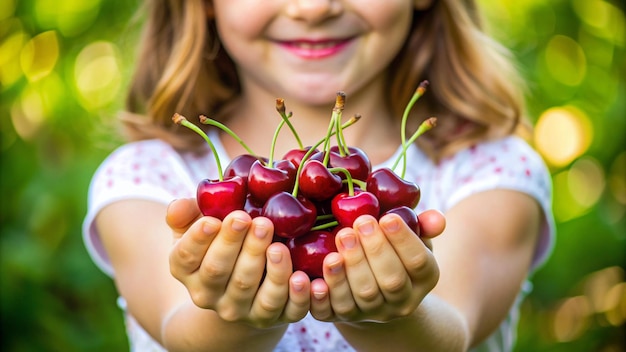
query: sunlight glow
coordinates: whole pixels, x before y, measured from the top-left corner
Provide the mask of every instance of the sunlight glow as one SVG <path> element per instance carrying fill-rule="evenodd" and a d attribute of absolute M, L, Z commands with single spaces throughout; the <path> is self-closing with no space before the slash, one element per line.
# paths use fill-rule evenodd
<path fill-rule="evenodd" d="M 589 119 L 584 112 L 574 107 L 569 106 L 567 107 L 559 107 L 548 109 L 540 116 L 535 129 L 535 140 L 539 151 L 551 165 L 559 167 L 567 165 L 581 155 L 586 152 L 592 140 L 593 133 L 593 129 Z"/>
<path fill-rule="evenodd" d="M 24 73 L 30 81 L 36 81 L 48 75 L 54 68 L 59 58 L 59 46 L 56 31 L 48 31 L 39 34 L 31 39 L 23 48 L 20 57 L 21 66 Z"/>
<path fill-rule="evenodd" d="M 81 104 L 88 110 L 94 110 L 100 108 L 114 100 L 121 87 L 122 79 L 122 75 L 120 70 L 118 49 L 114 44 L 107 42 L 96 42 L 84 48 L 77 57 L 74 70 L 75 72 L 76 85 L 80 94 L 81 100 Z"/>

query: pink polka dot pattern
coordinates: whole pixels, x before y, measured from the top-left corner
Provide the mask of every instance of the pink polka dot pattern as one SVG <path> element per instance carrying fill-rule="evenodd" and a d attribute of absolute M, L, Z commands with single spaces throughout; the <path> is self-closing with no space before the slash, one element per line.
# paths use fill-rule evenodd
<path fill-rule="evenodd" d="M 416 182 L 421 188 L 422 196 L 416 211 L 420 212 L 429 209 L 437 209 L 444 212 L 464 198 L 478 192 L 499 188 L 514 189 L 531 195 L 541 204 L 546 214 L 544 228 L 535 257 L 535 266 L 545 259 L 550 250 L 554 228 L 551 212 L 551 187 L 549 174 L 540 157 L 521 139 L 511 137 L 505 139 L 473 146 L 446 159 L 436 165 L 415 147 L 409 148 L 407 156 L 408 160 L 405 178 Z M 95 262 L 106 271 L 108 260 L 91 225 L 96 213 L 109 202 L 129 198 L 151 199 L 166 203 L 178 197 L 193 197 L 198 182 L 204 178 L 217 178 L 215 163 L 210 153 L 204 155 L 180 154 L 162 141 L 152 140 L 128 144 L 118 149 L 105 160 L 93 178 L 90 193 L 89 211 L 85 221 L 85 241 Z M 290 325 L 274 351 L 354 351 L 333 324 L 318 321 L 308 314 L 304 319 Z M 137 323 L 129 325 L 129 337 L 133 346 L 141 346 L 142 350 L 163 351 Z M 503 343 L 492 341 L 497 336 L 510 335 L 514 325 L 508 323 L 502 325 L 485 344 L 495 344 L 507 350 Z M 215 135 L 213 141 L 220 152 L 220 159 L 225 166 L 229 159 Z M 377 167 L 390 167 L 394 157 Z M 515 307 L 510 316 L 518 314 Z"/>

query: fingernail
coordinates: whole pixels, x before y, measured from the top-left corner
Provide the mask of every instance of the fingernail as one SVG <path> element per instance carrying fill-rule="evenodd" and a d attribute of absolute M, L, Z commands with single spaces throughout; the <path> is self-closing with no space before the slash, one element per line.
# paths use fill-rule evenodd
<path fill-rule="evenodd" d="M 232 223 L 232 229 L 236 231 L 243 231 L 247 226 L 247 222 L 237 218 L 235 218 Z"/>
<path fill-rule="evenodd" d="M 343 268 L 342 263 L 338 261 L 330 264 L 329 265 L 329 269 L 332 274 L 336 274 L 341 272 Z"/>
<path fill-rule="evenodd" d="M 313 295 L 315 299 L 316 297 L 316 299 L 321 301 L 322 300 L 326 297 L 326 296 L 325 292 L 315 292 L 314 290 Z"/>
<path fill-rule="evenodd" d="M 214 228 L 210 223 L 206 222 L 204 222 L 202 226 L 202 230 L 205 235 L 210 235 L 214 233 Z"/>
<path fill-rule="evenodd" d="M 400 227 L 398 221 L 395 219 L 390 219 L 392 220 L 387 220 L 382 224 L 387 231 L 390 232 L 394 232 L 398 231 Z"/>
<path fill-rule="evenodd" d="M 371 221 L 367 221 L 358 225 L 358 229 L 360 233 L 364 235 L 368 235 L 372 234 L 374 229 L 373 225 Z"/>
<path fill-rule="evenodd" d="M 340 240 L 342 244 L 346 249 L 350 249 L 354 247 L 356 244 L 356 240 L 354 236 L 350 234 L 343 234 L 342 236 L 341 234 Z"/>
<path fill-rule="evenodd" d="M 303 291 L 304 287 L 304 283 L 300 281 L 294 281 L 292 285 L 294 290 L 297 292 L 299 292 Z"/>
<path fill-rule="evenodd" d="M 254 233 L 257 238 L 262 239 L 266 237 L 268 232 L 266 228 L 264 226 L 258 225 L 255 228 Z"/>
<path fill-rule="evenodd" d="M 278 251 L 269 251 L 268 254 L 270 260 L 274 263 L 279 263 L 282 259 L 282 252 Z"/>

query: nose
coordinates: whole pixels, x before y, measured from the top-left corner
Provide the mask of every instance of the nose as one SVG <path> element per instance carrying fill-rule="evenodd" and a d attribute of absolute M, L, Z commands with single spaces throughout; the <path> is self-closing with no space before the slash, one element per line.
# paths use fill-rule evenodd
<path fill-rule="evenodd" d="M 323 21 L 326 19 L 339 15 L 342 11 L 341 0 L 290 0 L 286 10 L 287 15 L 292 18 L 312 24 L 318 23 Z"/>

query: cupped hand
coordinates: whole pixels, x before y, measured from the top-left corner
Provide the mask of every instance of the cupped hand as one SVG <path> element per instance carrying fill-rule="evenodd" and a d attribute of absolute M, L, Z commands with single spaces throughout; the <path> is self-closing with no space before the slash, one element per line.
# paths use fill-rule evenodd
<path fill-rule="evenodd" d="M 412 314 L 423 299 L 435 286 L 439 277 L 439 270 L 433 254 L 429 239 L 441 234 L 445 226 L 445 219 L 440 212 L 432 210 L 418 215 L 422 231 L 421 238 L 415 235 L 399 216 L 392 214 L 386 215 L 378 221 L 370 216 L 361 216 L 354 223 L 353 228 L 345 228 L 337 233 L 336 240 L 338 252 L 329 254 L 324 261 L 324 279 L 316 279 L 311 284 L 311 312 L 314 317 L 322 321 L 353 322 L 375 321 L 383 322 Z"/>
<path fill-rule="evenodd" d="M 253 219 L 244 211 L 235 211 L 226 216 L 223 221 L 212 217 L 202 217 L 193 199 L 184 199 L 173 202 L 168 208 L 167 223 L 172 229 L 175 241 L 170 256 L 170 267 L 172 275 L 186 286 L 194 303 L 201 308 L 214 310 L 223 319 L 230 322 L 242 322 L 260 328 L 273 326 L 300 320 L 307 314 L 310 301 L 310 281 L 304 272 L 292 272 L 292 264 L 288 249 L 282 243 L 272 243 L 273 225 L 268 219 L 261 217 Z"/>

